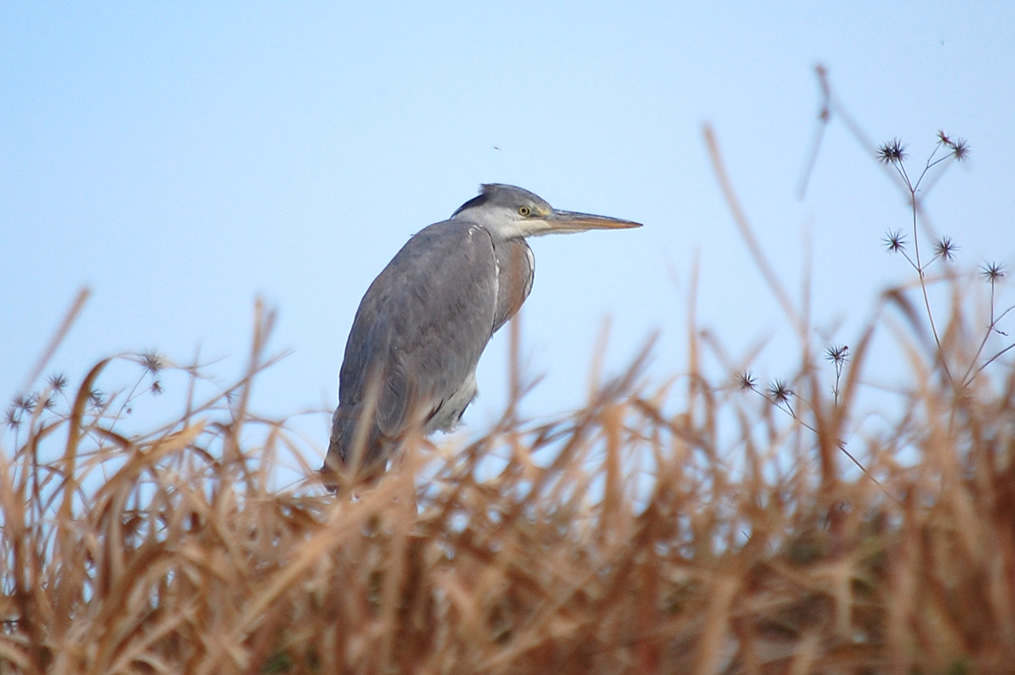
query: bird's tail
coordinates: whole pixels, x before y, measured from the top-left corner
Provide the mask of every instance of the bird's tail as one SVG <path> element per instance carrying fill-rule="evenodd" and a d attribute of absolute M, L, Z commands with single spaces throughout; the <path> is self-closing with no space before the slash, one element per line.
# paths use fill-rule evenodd
<path fill-rule="evenodd" d="M 327 489 L 334 493 L 344 486 L 375 481 L 385 470 L 391 444 L 380 432 L 374 423 L 360 424 L 362 413 L 359 406 L 350 407 L 340 406 L 334 413 L 328 452 L 320 472 L 322 481 Z"/>

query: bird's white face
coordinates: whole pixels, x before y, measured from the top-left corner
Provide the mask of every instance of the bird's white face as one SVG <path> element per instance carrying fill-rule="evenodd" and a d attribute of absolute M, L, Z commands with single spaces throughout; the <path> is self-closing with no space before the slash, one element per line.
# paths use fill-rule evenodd
<path fill-rule="evenodd" d="M 545 233 L 552 229 L 547 220 L 552 212 L 552 208 L 542 209 L 536 204 L 521 204 L 517 206 L 497 205 L 485 205 L 464 212 L 463 216 L 476 222 L 489 231 L 495 238 L 504 240 L 516 238 L 522 238 Z"/>

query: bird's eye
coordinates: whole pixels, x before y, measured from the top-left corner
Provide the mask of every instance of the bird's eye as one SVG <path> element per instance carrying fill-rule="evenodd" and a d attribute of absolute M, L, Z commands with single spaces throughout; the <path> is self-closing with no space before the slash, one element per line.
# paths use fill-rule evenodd
<path fill-rule="evenodd" d="M 530 207 L 522 205 L 518 209 L 518 213 L 524 217 L 528 217 L 531 213 Z"/>

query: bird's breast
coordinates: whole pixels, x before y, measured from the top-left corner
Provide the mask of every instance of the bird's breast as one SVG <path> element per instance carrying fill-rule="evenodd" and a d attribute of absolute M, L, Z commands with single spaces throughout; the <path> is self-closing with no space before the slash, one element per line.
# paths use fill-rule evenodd
<path fill-rule="evenodd" d="M 534 257 L 530 247 L 523 239 L 510 239 L 495 243 L 495 253 L 497 272 L 497 296 L 493 330 L 495 332 L 508 320 L 518 312 L 531 291 L 534 275 Z"/>

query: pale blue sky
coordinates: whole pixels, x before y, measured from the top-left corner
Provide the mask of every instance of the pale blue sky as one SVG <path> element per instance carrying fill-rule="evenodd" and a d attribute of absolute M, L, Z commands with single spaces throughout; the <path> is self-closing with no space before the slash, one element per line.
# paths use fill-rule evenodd
<path fill-rule="evenodd" d="M 94 361 L 113 352 L 152 349 L 184 362 L 199 348 L 223 383 L 242 372 L 254 299 L 260 293 L 280 314 L 272 345 L 294 353 L 263 377 L 255 402 L 260 412 L 279 416 L 333 404 L 345 338 L 362 292 L 410 234 L 449 215 L 484 182 L 511 182 L 535 191 L 556 206 L 640 220 L 642 230 L 534 240 L 537 269 L 534 291 L 522 314 L 529 373 L 547 375 L 526 405 L 529 413 L 556 414 L 581 403 L 597 333 L 606 316 L 613 321 L 607 368 L 622 368 L 653 330 L 663 332 L 653 360 L 657 382 L 684 369 L 687 299 L 692 261 L 700 260 L 699 317 L 736 356 L 770 337 L 753 366 L 762 378 L 788 376 L 799 351 L 775 303 L 746 255 L 707 161 L 700 128 L 714 125 L 745 208 L 788 286 L 797 293 L 805 259 L 812 261 L 814 322 L 837 342 L 850 344 L 884 286 L 913 276 L 900 259 L 885 255 L 880 241 L 885 229 L 907 227 L 905 203 L 868 154 L 833 120 L 804 201 L 795 196 L 819 105 L 813 65 L 824 62 L 840 97 L 875 142 L 901 136 L 917 160 L 931 151 L 938 128 L 970 140 L 971 161 L 950 171 L 927 202 L 936 227 L 960 242 L 959 264 L 973 271 L 984 257 L 1015 265 L 1015 3 L 1003 2 L 791 3 L 599 3 L 4 3 L 0 10 L 0 276 L 5 293 L 0 309 L 0 394 L 15 395 L 80 286 L 94 293 L 51 366 L 77 384 Z M 487 351 L 479 374 L 481 398 L 464 419 L 479 429 L 500 409 L 506 388 L 506 330 Z M 324 451 L 329 419 L 321 414 L 298 422 Z"/>

